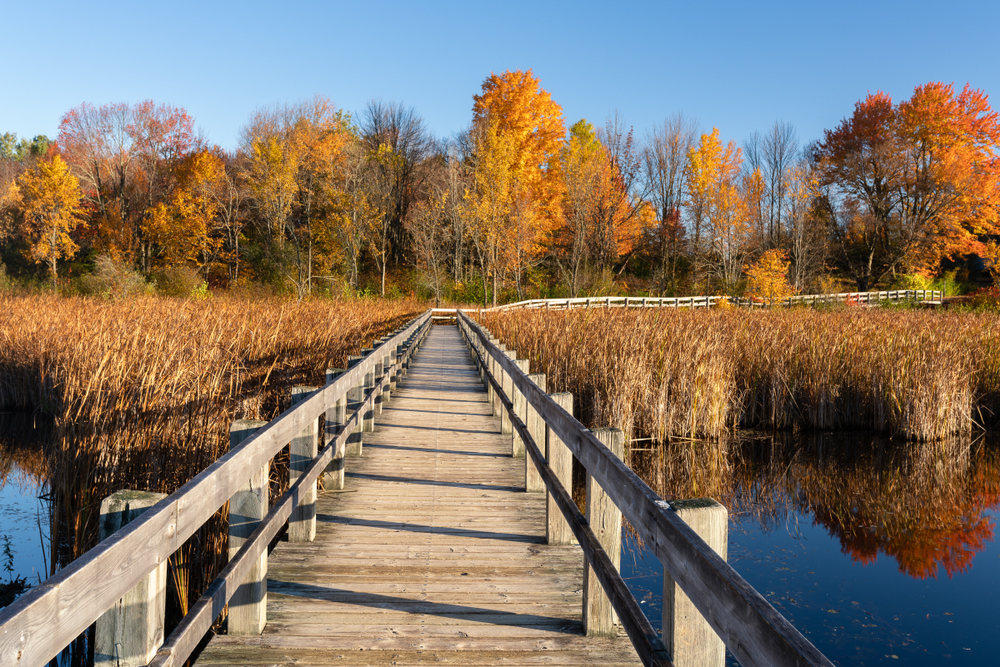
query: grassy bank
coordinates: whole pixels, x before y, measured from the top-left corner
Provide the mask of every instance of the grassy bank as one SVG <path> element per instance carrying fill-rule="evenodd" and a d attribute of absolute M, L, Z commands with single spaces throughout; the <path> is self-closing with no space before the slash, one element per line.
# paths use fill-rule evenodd
<path fill-rule="evenodd" d="M 516 312 L 481 315 L 481 321 L 510 348 L 532 361 L 532 368 L 546 373 L 549 391 L 573 391 L 585 423 L 620 427 L 629 438 L 703 437 L 717 439 L 740 427 L 872 430 L 918 441 L 933 441 L 971 432 L 977 425 L 991 424 L 1000 404 L 1000 315 L 868 309 L 763 311 L 658 309 L 635 311 L 594 310 Z"/>

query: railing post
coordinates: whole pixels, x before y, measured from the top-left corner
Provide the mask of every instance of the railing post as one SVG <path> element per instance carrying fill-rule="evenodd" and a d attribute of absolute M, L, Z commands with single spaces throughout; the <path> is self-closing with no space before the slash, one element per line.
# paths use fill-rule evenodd
<path fill-rule="evenodd" d="M 489 373 L 502 387 L 502 375 L 498 363 L 489 352 L 485 352 L 489 366 Z M 490 400 L 492 413 L 493 416 L 500 416 L 502 412 L 499 397 L 490 384 L 488 388 L 488 395 Z M 499 352 L 506 352 L 506 346 L 495 339 L 491 337 L 491 341 Z"/>
<path fill-rule="evenodd" d="M 545 424 L 535 409 L 530 403 L 526 401 L 526 414 L 525 423 L 531 436 L 542 455 L 546 455 L 546 447 L 545 443 L 546 431 Z M 541 493 L 546 491 L 544 482 L 531 456 L 525 456 L 525 491 L 529 493 Z M 545 374 L 532 374 L 528 376 L 544 393 L 546 385 Z"/>
<path fill-rule="evenodd" d="M 586 517 L 590 526 L 616 569 L 620 572 L 621 554 L 622 512 L 588 473 L 586 477 Z M 585 558 L 584 570 L 583 605 L 584 624 L 588 636 L 616 637 L 614 626 L 617 617 L 608 598 L 590 565 Z M 621 430 L 612 428 L 593 429 L 594 435 L 619 459 L 624 458 L 624 436 Z"/>
<path fill-rule="evenodd" d="M 374 367 L 364 375 L 364 384 L 362 400 L 365 400 L 372 392 L 374 388 L 377 369 L 378 368 Z M 374 428 L 374 421 L 375 405 L 373 400 L 372 404 L 365 409 L 363 423 L 365 432 L 373 432 Z M 366 358 L 373 353 L 373 348 L 366 348 L 362 350 L 362 355 Z"/>
<path fill-rule="evenodd" d="M 148 665 L 164 641 L 165 598 L 167 563 L 164 559 L 159 565 L 120 599 L 114 606 L 99 617 L 96 623 L 94 654 L 94 664 L 109 667 L 135 667 Z M 161 493 L 123 490 L 109 496 L 100 503 L 99 536 L 102 541 L 167 496 Z"/>
<path fill-rule="evenodd" d="M 392 375 L 392 367 L 395 361 L 390 351 L 387 350 L 382 353 L 382 372 L 383 376 L 390 375 L 389 380 L 384 384 L 380 403 L 379 414 L 381 413 L 387 403 L 391 400 L 392 382 L 391 373 Z"/>
<path fill-rule="evenodd" d="M 342 443 L 334 451 L 333 458 L 323 474 L 323 486 L 325 490 L 342 490 L 344 486 L 345 464 L 346 445 Z M 327 408 L 325 418 L 325 443 L 329 443 L 337 436 L 340 429 L 346 422 L 346 394 L 341 394 Z M 341 375 L 345 372 L 344 368 L 326 369 L 326 384 L 330 385 Z"/>
<path fill-rule="evenodd" d="M 514 413 L 525 425 L 527 424 L 526 403 L 525 397 L 517 388 L 514 384 L 512 378 L 510 378 L 510 395 L 512 399 Z M 519 434 L 511 427 L 512 439 L 512 448 L 511 452 L 513 458 L 523 458 L 526 456 L 524 443 Z M 529 370 L 529 359 L 515 359 L 514 362 L 521 371 L 525 373 Z"/>
<path fill-rule="evenodd" d="M 297 505 L 293 508 L 288 524 L 288 537 L 290 542 L 311 542 L 315 538 L 316 528 L 316 509 L 317 485 L 313 483 L 301 492 Z M 318 430 L 317 419 L 313 418 L 299 434 L 292 439 L 290 444 L 289 485 L 293 484 L 305 471 L 317 455 Z M 317 389 L 316 387 L 298 386 L 292 388 L 292 406 L 296 405 Z"/>
<path fill-rule="evenodd" d="M 556 435 L 548 425 L 546 425 L 546 460 L 557 478 L 568 493 L 572 494 L 572 465 L 573 459 L 571 451 Z M 550 492 L 547 496 L 547 540 L 549 544 L 563 545 L 576 543 L 575 538 L 566 520 Z M 573 394 L 568 392 L 550 394 L 551 398 L 560 406 L 572 415 L 573 409 Z"/>
<path fill-rule="evenodd" d="M 509 400 L 513 401 L 513 378 L 498 362 L 497 369 L 499 375 L 498 379 L 505 395 Z M 500 407 L 501 434 L 508 434 L 512 433 L 512 426 L 510 414 L 506 408 L 501 402 Z M 508 358 L 516 362 L 517 354 L 515 350 L 506 350 L 505 353 Z"/>
<path fill-rule="evenodd" d="M 346 448 L 346 456 L 361 456 L 363 449 L 363 421 L 359 421 L 354 429 L 348 437 Z M 363 378 L 348 391 L 346 409 L 348 414 L 352 414 L 359 409 L 364 395 L 364 380 Z M 358 364 L 363 360 L 363 356 L 353 355 L 348 355 L 348 369 L 352 368 Z"/>
<path fill-rule="evenodd" d="M 251 476 L 247 482 L 229 501 L 229 559 L 232 560 L 265 516 L 269 507 L 269 480 L 270 462 Z M 258 562 L 253 565 L 245 581 L 240 584 L 229 603 L 227 631 L 231 635 L 261 635 L 266 623 L 266 598 L 267 554 L 266 550 L 260 554 Z M 230 451 L 261 428 L 266 425 L 264 421 L 237 420 L 230 427 Z"/>
<path fill-rule="evenodd" d="M 701 615 L 687 596 L 675 583 L 669 572 L 665 570 L 663 596 L 663 641 L 672 657 L 676 667 L 722 667 L 725 663 L 725 644 Z M 725 560 L 727 556 L 728 534 L 728 513 L 725 507 L 710 498 L 671 501 L 668 506 L 713 549 Z"/>

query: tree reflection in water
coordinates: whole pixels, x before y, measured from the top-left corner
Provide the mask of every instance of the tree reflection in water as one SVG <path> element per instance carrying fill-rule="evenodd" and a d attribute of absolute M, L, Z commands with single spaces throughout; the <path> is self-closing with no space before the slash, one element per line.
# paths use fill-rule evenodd
<path fill-rule="evenodd" d="M 792 433 L 767 434 L 751 433 L 723 442 L 674 440 L 659 446 L 643 448 L 638 442 L 629 452 L 629 464 L 665 499 L 710 496 L 726 505 L 732 514 L 755 516 L 766 528 L 796 510 L 811 517 L 840 542 L 842 551 L 856 562 L 873 563 L 880 553 L 895 559 L 901 572 L 916 579 L 936 578 L 942 571 L 949 576 L 968 570 L 976 554 L 994 539 L 994 524 L 988 511 L 1000 505 L 1000 457 L 997 436 L 922 444 L 898 442 L 868 434 Z"/>

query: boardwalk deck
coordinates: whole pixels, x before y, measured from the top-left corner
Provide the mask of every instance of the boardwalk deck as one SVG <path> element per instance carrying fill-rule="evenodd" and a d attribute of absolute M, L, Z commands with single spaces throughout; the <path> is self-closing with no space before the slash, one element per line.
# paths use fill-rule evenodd
<path fill-rule="evenodd" d="M 199 665 L 414 665 L 419 664 L 502 665 L 569 664 L 633 665 L 640 663 L 628 639 L 592 639 L 584 636 L 581 620 L 583 557 L 579 547 L 545 544 L 545 495 L 523 493 L 523 461 L 510 458 L 510 436 L 501 436 L 499 419 L 491 416 L 485 393 L 455 327 L 436 326 L 365 442 L 363 457 L 348 460 L 345 491 L 319 495 L 317 536 L 313 543 L 280 543 L 269 558 L 268 623 L 262 637 L 215 636 L 198 658 Z"/>

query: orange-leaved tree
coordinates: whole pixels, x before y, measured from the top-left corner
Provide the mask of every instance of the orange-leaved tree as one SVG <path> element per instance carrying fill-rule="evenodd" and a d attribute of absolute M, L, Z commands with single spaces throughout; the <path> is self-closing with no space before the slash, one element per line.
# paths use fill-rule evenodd
<path fill-rule="evenodd" d="M 699 266 L 707 266 L 721 280 L 725 289 L 732 289 L 739 279 L 744 259 L 749 250 L 752 234 L 746 198 L 759 191 L 759 174 L 745 181 L 740 176 L 742 160 L 740 151 L 731 140 L 726 146 L 722 145 L 717 127 L 709 134 L 702 134 L 699 143 L 689 151 L 687 173 L 688 206 L 694 229 L 693 248 L 695 255 L 696 281 Z"/>
<path fill-rule="evenodd" d="M 531 70 L 491 74 L 483 83 L 481 94 L 474 96 L 474 124 L 480 134 L 494 132 L 497 139 L 492 145 L 501 149 L 507 164 L 502 167 L 508 173 L 510 186 L 506 192 L 507 201 L 505 214 L 514 233 L 505 238 L 504 256 L 520 291 L 522 271 L 539 257 L 548 238 L 561 224 L 563 183 L 559 160 L 565 136 L 565 126 L 561 108 L 541 86 Z"/>
<path fill-rule="evenodd" d="M 81 224 L 81 193 L 78 180 L 69 170 L 68 166 L 59 155 L 54 155 L 51 160 L 42 160 L 18 178 L 18 188 L 23 219 L 22 234 L 27 242 L 29 257 L 40 263 L 48 263 L 54 290 L 57 285 L 57 259 L 71 256 L 79 249 L 69 233 Z"/>
<path fill-rule="evenodd" d="M 990 108 L 986 94 L 967 86 L 957 94 L 951 84 L 931 83 L 916 88 L 911 98 L 897 105 L 883 92 L 871 94 L 856 104 L 854 113 L 825 135 L 812 153 L 820 185 L 825 188 L 823 202 L 834 224 L 835 239 L 840 247 L 840 259 L 864 292 L 892 271 L 905 270 L 932 272 L 944 256 L 981 250 L 981 236 L 1000 230 L 1000 116 Z"/>

